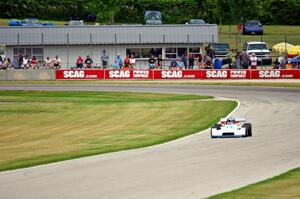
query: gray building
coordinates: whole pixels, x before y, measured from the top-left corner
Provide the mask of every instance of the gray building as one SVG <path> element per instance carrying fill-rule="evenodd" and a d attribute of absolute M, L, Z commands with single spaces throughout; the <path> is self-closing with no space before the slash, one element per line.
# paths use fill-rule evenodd
<path fill-rule="evenodd" d="M 202 52 L 204 44 L 212 41 L 217 42 L 218 40 L 217 25 L 213 24 L 197 25 L 177 25 L 158 25 L 154 26 L 138 25 L 124 25 L 102 26 L 88 26 L 72 27 L 68 26 L 46 27 L 0 27 L 0 45 L 5 46 L 6 54 L 16 62 L 19 53 L 25 53 L 30 57 L 34 55 L 41 61 L 47 57 L 54 58 L 57 54 L 62 60 L 62 68 L 70 68 L 74 66 L 77 58 L 79 55 L 83 57 L 90 55 L 97 66 L 101 66 L 100 59 L 105 49 L 109 57 L 109 64 L 113 64 L 116 55 L 119 54 L 124 58 L 126 54 L 135 54 L 138 68 L 146 68 L 149 55 L 150 52 L 155 55 L 161 54 L 167 65 L 170 58 L 175 58 L 179 59 L 185 52 L 196 56 Z"/>

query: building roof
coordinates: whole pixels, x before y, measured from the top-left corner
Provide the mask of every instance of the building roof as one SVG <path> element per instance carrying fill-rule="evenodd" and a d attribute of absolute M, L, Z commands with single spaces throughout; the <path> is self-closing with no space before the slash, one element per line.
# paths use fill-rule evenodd
<path fill-rule="evenodd" d="M 184 43 L 198 43 L 217 42 L 218 40 L 217 25 L 213 24 L 197 25 L 189 25 L 181 24 L 179 25 L 157 25 L 153 26 L 147 25 L 123 25 L 101 26 L 73 26 L 37 27 L 0 27 L 0 45 L 69 45 L 92 44 L 157 44 L 161 43 L 165 44 Z"/>

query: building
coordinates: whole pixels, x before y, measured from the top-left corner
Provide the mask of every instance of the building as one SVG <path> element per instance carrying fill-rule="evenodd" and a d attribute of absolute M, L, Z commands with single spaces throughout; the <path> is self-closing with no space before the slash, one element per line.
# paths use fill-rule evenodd
<path fill-rule="evenodd" d="M 179 24 L 177 25 L 157 25 L 153 26 L 147 25 L 124 25 L 102 26 L 76 26 L 38 27 L 0 27 L 0 45 L 5 46 L 7 56 L 12 57 L 15 63 L 20 53 L 26 54 L 30 57 L 34 55 L 41 61 L 47 57 L 54 58 L 57 54 L 62 60 L 62 68 L 70 68 L 74 66 L 78 55 L 85 57 L 90 55 L 98 67 L 100 64 L 100 59 L 105 49 L 109 57 L 109 64 L 113 64 L 116 55 L 120 53 L 123 58 L 127 54 L 134 54 L 136 58 L 138 68 L 148 67 L 146 65 L 150 52 L 156 56 L 161 53 L 166 65 L 171 58 L 180 58 L 185 52 L 196 56 L 202 53 L 204 44 L 210 42 L 218 42 L 217 25 L 213 24 L 197 25 L 191 25 Z"/>

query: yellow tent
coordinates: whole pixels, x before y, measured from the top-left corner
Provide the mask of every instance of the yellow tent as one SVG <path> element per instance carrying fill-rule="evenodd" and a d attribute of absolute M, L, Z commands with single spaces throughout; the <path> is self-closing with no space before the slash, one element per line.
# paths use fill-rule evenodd
<path fill-rule="evenodd" d="M 274 45 L 272 49 L 273 49 L 273 51 L 280 53 L 286 52 L 287 51 L 291 48 L 294 47 L 294 46 L 288 43 L 282 42 L 283 43 L 279 43 L 275 45 Z"/>
<path fill-rule="evenodd" d="M 288 54 L 293 55 L 300 55 L 300 45 L 295 45 L 297 46 L 294 46 L 288 49 Z"/>

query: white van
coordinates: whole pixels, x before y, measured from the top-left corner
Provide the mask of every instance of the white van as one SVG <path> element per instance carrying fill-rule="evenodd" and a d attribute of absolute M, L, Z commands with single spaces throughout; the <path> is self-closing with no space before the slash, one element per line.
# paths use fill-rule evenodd
<path fill-rule="evenodd" d="M 271 65 L 272 63 L 272 59 L 270 55 L 270 51 L 266 43 L 265 42 L 257 41 L 248 41 L 250 42 L 245 42 L 243 48 L 243 52 L 250 56 L 254 53 L 258 59 L 259 64 L 262 62 L 263 65 Z"/>

